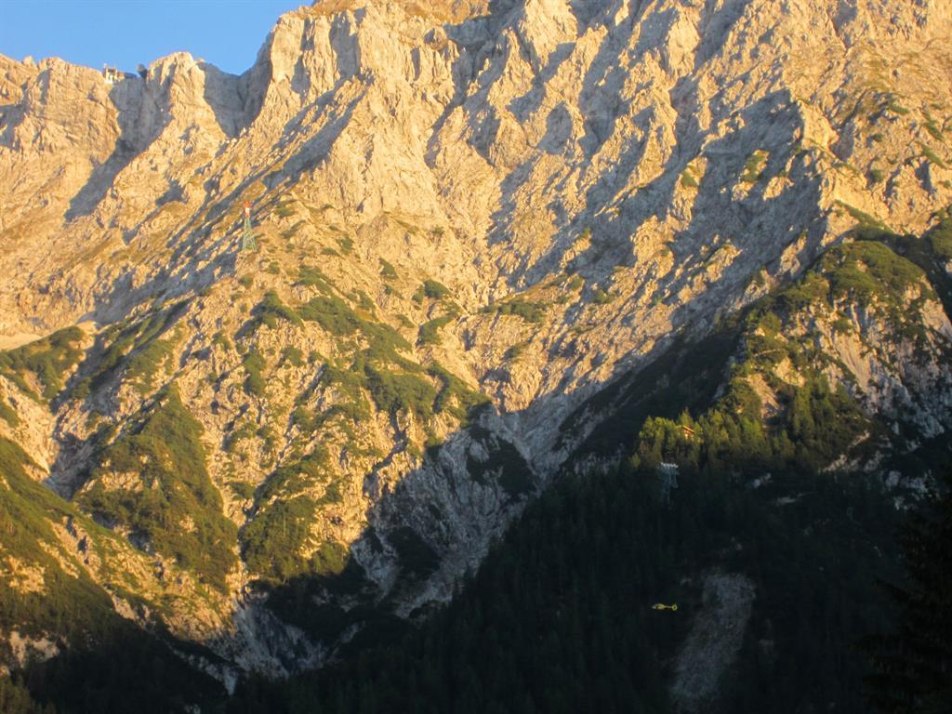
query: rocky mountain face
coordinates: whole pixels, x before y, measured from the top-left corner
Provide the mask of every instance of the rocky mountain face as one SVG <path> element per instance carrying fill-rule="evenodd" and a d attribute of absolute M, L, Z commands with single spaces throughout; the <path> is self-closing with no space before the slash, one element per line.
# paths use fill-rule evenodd
<path fill-rule="evenodd" d="M 374 616 L 415 617 L 447 598 L 526 502 L 593 439 L 605 417 L 626 407 L 618 385 L 646 383 L 683 344 L 696 345 L 759 300 L 788 300 L 793 307 L 752 327 L 733 361 L 777 351 L 742 379 L 766 421 L 785 414 L 790 395 L 821 372 L 878 431 L 859 429 L 815 466 L 880 467 L 891 453 L 909 453 L 952 428 L 952 330 L 937 280 L 948 278 L 952 247 L 938 226 L 952 202 L 952 6 L 940 0 L 701 0 L 440 2 L 333 0 L 280 17 L 251 70 L 236 78 L 184 53 L 157 60 L 144 73 L 109 84 L 99 72 L 53 59 L 27 64 L 0 57 L 0 334 L 0 435 L 4 518 L 32 523 L 25 551 L 0 540 L 0 575 L 21 610 L 67 582 L 95 591 L 99 610 L 207 647 L 206 666 L 226 681 L 239 668 L 281 674 L 319 664 Z M 25 626 L 12 608 L 1 623 L 8 666 L 57 651 L 55 612 L 40 612 Z M 927 273 L 901 257 L 905 235 L 935 235 Z M 317 627 L 293 617 L 295 597 L 327 615 Z M 243 205 L 249 204 L 257 250 L 241 251 Z M 874 248 L 850 241 L 871 232 L 881 237 Z"/>

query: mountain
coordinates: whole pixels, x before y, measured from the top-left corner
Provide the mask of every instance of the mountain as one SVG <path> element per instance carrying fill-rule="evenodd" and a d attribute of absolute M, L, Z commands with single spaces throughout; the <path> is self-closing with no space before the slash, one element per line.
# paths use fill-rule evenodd
<path fill-rule="evenodd" d="M 180 52 L 118 81 L 56 59 L 22 63 L 0 56 L 0 341 L 0 492 L 7 533 L 0 550 L 2 666 L 16 671 L 135 628 L 157 650 L 230 686 L 247 671 L 280 677 L 324 664 L 361 633 L 419 619 L 449 600 L 528 503 L 567 472 L 603 471 L 629 455 L 644 469 L 674 462 L 685 472 L 719 472 L 731 465 L 752 479 L 780 469 L 871 472 L 900 490 L 926 484 L 947 457 L 952 414 L 950 346 L 952 59 L 948 3 L 810 0 L 389 2 L 334 0 L 299 9 L 280 18 L 250 70 L 238 78 Z M 246 204 L 256 249 L 244 250 Z M 66 609 L 48 607 L 51 593 L 62 593 Z"/>

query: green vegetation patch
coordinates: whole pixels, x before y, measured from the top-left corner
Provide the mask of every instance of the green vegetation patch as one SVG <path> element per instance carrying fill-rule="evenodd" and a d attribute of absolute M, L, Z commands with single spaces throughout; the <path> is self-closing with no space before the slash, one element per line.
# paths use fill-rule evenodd
<path fill-rule="evenodd" d="M 297 326 L 302 325 L 302 318 L 291 308 L 283 302 L 274 290 L 267 292 L 259 304 L 252 311 L 253 318 L 246 330 L 250 332 L 263 325 L 273 329 L 277 326 L 280 321 L 285 321 Z"/>
<path fill-rule="evenodd" d="M 335 336 L 345 336 L 352 335 L 361 327 L 362 321 L 350 307 L 340 298 L 334 295 L 320 295 L 313 298 L 307 303 L 299 308 L 299 313 L 302 319 L 307 321 L 316 322 L 326 331 Z"/>
<path fill-rule="evenodd" d="M 744 183 L 751 184 L 756 183 L 762 179 L 769 155 L 766 151 L 758 149 L 749 156 L 745 164 L 744 169 L 740 177 L 740 181 Z"/>
<path fill-rule="evenodd" d="M 4 398 L 0 397 L 0 418 L 7 422 L 9 426 L 16 428 L 21 423 L 18 414 L 12 406 L 8 404 Z"/>
<path fill-rule="evenodd" d="M 461 422 L 465 423 L 471 416 L 473 411 L 478 408 L 490 403 L 489 398 L 479 392 L 468 387 L 464 381 L 437 363 L 427 368 L 427 373 L 441 381 L 441 386 L 434 403 L 434 409 L 436 413 L 448 412 Z"/>
<path fill-rule="evenodd" d="M 364 393 L 367 386 L 366 377 L 362 369 L 343 368 L 338 365 L 329 364 L 325 368 L 320 379 L 320 385 L 326 388 L 331 388 L 337 393 L 338 401 L 329 409 L 320 414 L 317 420 L 312 423 L 314 429 L 338 416 L 352 422 L 357 422 L 369 416 L 369 408 Z"/>
<path fill-rule="evenodd" d="M 639 432 L 634 463 L 639 467 L 656 468 L 661 462 L 676 463 L 684 471 L 710 473 L 733 468 L 752 473 L 771 468 L 807 468 L 818 471 L 849 451 L 859 435 L 871 430 L 870 422 L 856 404 L 842 388 L 832 389 L 822 375 L 812 373 L 799 388 L 788 388 L 782 396 L 788 404 L 773 423 L 767 424 L 762 420 L 760 399 L 744 379 L 736 378 L 731 381 L 726 395 L 697 419 L 685 412 L 676 420 L 660 417 L 648 418 Z"/>
<path fill-rule="evenodd" d="M 304 220 L 297 220 L 293 225 L 281 232 L 281 235 L 284 239 L 289 240 L 296 236 L 302 226 L 306 225 L 307 222 Z"/>
<path fill-rule="evenodd" d="M 71 370 L 82 360 L 84 353 L 80 345 L 84 335 L 79 327 L 71 327 L 56 332 L 47 337 L 16 349 L 0 353 L 0 372 L 14 383 L 27 395 L 39 398 L 24 379 L 26 373 L 31 373 L 40 384 L 42 398 L 51 402 L 63 389 L 63 376 Z"/>
<path fill-rule="evenodd" d="M 90 578 L 61 543 L 52 525 L 81 528 L 87 536 L 82 546 L 105 560 L 114 552 L 115 537 L 26 473 L 30 458 L 14 443 L 0 439 L 0 614 L 0 632 L 16 631 L 30 637 L 53 637 L 61 651 L 52 660 L 26 662 L 24 668 L 13 673 L 13 680 L 0 676 L 0 710 L 6 714 L 45 714 L 80 711 L 185 711 L 185 702 L 220 691 L 210 679 L 195 672 L 170 650 L 163 634 L 156 636 L 116 615 L 110 595 Z M 41 582 L 11 587 L 5 573 L 12 559 L 41 577 Z M 116 594 L 134 601 L 134 597 L 120 590 Z M 66 573 L 61 563 L 76 566 Z M 181 694 L 180 687 L 188 692 L 187 698 Z"/>
<path fill-rule="evenodd" d="M 425 298 L 438 301 L 450 295 L 450 290 L 444 284 L 432 279 L 426 279 L 420 286 L 412 297 L 413 301 L 421 304 Z"/>
<path fill-rule="evenodd" d="M 293 345 L 287 345 L 282 349 L 280 361 L 281 365 L 287 364 L 296 368 L 300 368 L 304 366 L 304 355 L 301 349 Z"/>
<path fill-rule="evenodd" d="M 285 218 L 292 217 L 295 213 L 295 209 L 292 202 L 280 202 L 275 209 L 275 213 L 278 217 Z"/>
<path fill-rule="evenodd" d="M 296 284 L 300 286 L 314 287 L 323 292 L 328 293 L 333 291 L 333 287 L 330 281 L 319 268 L 305 264 L 300 267 L 298 280 Z"/>
<path fill-rule="evenodd" d="M 842 304 L 865 305 L 876 305 L 886 310 L 893 326 L 905 332 L 912 327 L 916 311 L 910 312 L 907 295 L 911 291 L 920 291 L 919 301 L 937 297 L 922 269 L 881 242 L 872 240 L 860 240 L 830 249 L 801 280 L 780 292 L 765 303 L 766 309 L 779 309 L 785 315 L 808 310 L 830 313 Z"/>
<path fill-rule="evenodd" d="M 367 380 L 366 384 L 373 400 L 379 409 L 388 413 L 409 412 L 424 420 L 432 417 L 434 404 L 437 394 L 436 388 L 420 375 L 409 372 L 396 372 L 376 367 L 368 363 L 364 368 Z"/>
<path fill-rule="evenodd" d="M 276 498 L 281 499 L 289 496 L 298 494 L 316 484 L 325 484 L 330 481 L 332 474 L 330 470 L 330 454 L 324 446 L 317 445 L 311 453 L 294 462 L 281 466 L 260 486 L 256 495 L 256 500 L 260 503 L 268 502 Z"/>
<path fill-rule="evenodd" d="M 610 303 L 614 298 L 613 294 L 601 288 L 596 288 L 592 294 L 592 302 L 597 305 L 602 305 Z"/>
<path fill-rule="evenodd" d="M 699 188 L 699 182 L 690 166 L 685 168 L 680 177 L 680 184 L 682 188 L 688 189 L 692 188 L 695 189 Z"/>
<path fill-rule="evenodd" d="M 292 498 L 276 501 L 263 511 L 258 513 L 241 531 L 242 556 L 249 569 L 267 582 L 275 584 L 284 582 L 303 575 L 333 575 L 341 572 L 346 565 L 348 557 L 347 549 L 341 544 L 333 541 L 322 542 L 309 557 L 304 557 L 311 545 L 310 525 L 317 519 L 319 504 L 305 495 Z"/>
<path fill-rule="evenodd" d="M 930 162 L 941 168 L 946 169 L 949 167 L 945 162 L 932 148 L 925 144 L 920 142 L 920 146 L 923 156 Z"/>
<path fill-rule="evenodd" d="M 440 330 L 455 319 L 452 315 L 445 315 L 433 319 L 423 324 L 419 329 L 419 335 L 417 341 L 419 345 L 434 345 L 440 343 Z"/>
<path fill-rule="evenodd" d="M 77 496 L 77 504 L 103 522 L 129 529 L 133 538 L 141 538 L 159 553 L 172 557 L 184 568 L 196 572 L 205 582 L 225 592 L 225 579 L 236 563 L 232 548 L 237 536 L 236 527 L 222 514 L 222 500 L 207 471 L 201 424 L 184 407 L 176 387 L 172 385 L 163 392 L 154 410 L 104 450 L 88 484 Z M 127 487 L 106 487 L 103 482 L 113 474 L 127 474 L 134 484 Z"/>
<path fill-rule="evenodd" d="M 844 202 L 838 200 L 837 204 L 847 212 L 857 223 L 857 229 L 861 231 L 868 231 L 889 232 L 888 226 L 882 221 L 874 216 Z"/>
<path fill-rule="evenodd" d="M 940 221 L 926 236 L 933 251 L 939 258 L 945 261 L 952 261 L 952 211 L 947 211 Z"/>
<path fill-rule="evenodd" d="M 484 314 L 509 315 L 518 317 L 531 324 L 538 324 L 544 321 L 547 311 L 547 307 L 545 303 L 531 301 L 518 297 L 502 302 L 489 305 L 481 309 Z"/>
<path fill-rule="evenodd" d="M 98 628 L 112 614 L 112 605 L 107 595 L 81 571 L 77 578 L 64 571 L 51 551 L 56 552 L 59 541 L 51 525 L 64 523 L 71 518 L 84 519 L 75 507 L 29 476 L 25 468 L 33 462 L 17 444 L 0 438 L 0 544 L 0 573 L 8 567 L 7 557 L 11 556 L 42 573 L 42 583 L 37 583 L 39 589 L 8 587 L 4 575 L 0 577 L 0 630 L 6 632 L 16 630 L 25 634 L 40 635 L 51 631 L 68 640 L 86 636 L 89 629 Z M 97 530 L 93 523 L 83 523 L 91 532 Z"/>
<path fill-rule="evenodd" d="M 833 359 L 820 351 L 817 339 L 807 330 L 803 337 L 791 338 L 797 325 L 809 325 L 813 314 L 829 315 L 838 331 L 848 331 L 853 322 L 837 314 L 837 305 L 877 305 L 894 327 L 915 338 L 924 338 L 905 297 L 910 290 L 921 287 L 925 296 L 935 297 L 921 269 L 880 242 L 858 241 L 830 249 L 800 281 L 758 304 L 747 317 L 743 329 L 742 351 L 727 380 L 725 393 L 696 419 L 686 412 L 678 418 L 658 417 L 647 419 L 639 434 L 636 462 L 653 467 L 663 461 L 676 463 L 688 469 L 707 472 L 744 466 L 751 469 L 794 468 L 820 469 L 853 449 L 863 434 L 875 434 L 878 430 L 843 387 L 832 387 L 820 371 Z M 760 375 L 779 400 L 776 415 L 769 421 L 763 420 L 761 399 L 749 384 L 753 375 Z M 787 359 L 803 380 L 797 387 L 776 377 L 774 368 Z"/>
<path fill-rule="evenodd" d="M 380 276 L 389 281 L 396 280 L 398 276 L 397 272 L 392 264 L 382 258 L 379 259 L 380 269 Z"/>
<path fill-rule="evenodd" d="M 246 373 L 246 379 L 243 386 L 245 391 L 249 396 L 262 397 L 265 395 L 266 383 L 263 373 L 267 366 L 265 359 L 256 346 L 252 346 L 244 356 L 242 360 L 242 365 Z"/>
<path fill-rule="evenodd" d="M 95 370 L 77 383 L 72 393 L 73 397 L 82 399 L 103 387 L 116 373 L 122 366 L 128 366 L 131 354 L 145 349 L 169 330 L 188 309 L 188 301 L 182 300 L 166 309 L 151 313 L 147 318 L 123 323 L 109 330 L 103 335 L 97 358 L 89 361 L 95 364 Z M 147 373 L 148 366 L 153 359 L 161 359 L 165 348 L 159 347 L 145 357 L 137 368 L 140 378 Z"/>
<path fill-rule="evenodd" d="M 349 254 L 353 252 L 354 246 L 354 241 L 350 237 L 346 236 L 339 236 L 336 240 L 341 249 L 345 254 Z"/>
<path fill-rule="evenodd" d="M 822 270 L 828 274 L 834 298 L 849 298 L 862 304 L 875 299 L 897 301 L 910 289 L 920 284 L 926 285 L 923 271 L 910 261 L 898 255 L 882 243 L 870 241 L 860 241 L 844 246 L 827 254 L 823 261 Z M 924 287 L 928 294 L 932 294 L 931 288 Z"/>
<path fill-rule="evenodd" d="M 127 373 L 130 378 L 136 381 L 136 389 L 143 395 L 149 393 L 153 387 L 155 376 L 161 371 L 168 375 L 172 364 L 175 348 L 178 338 L 168 340 L 156 339 L 148 343 L 131 355 L 127 365 Z"/>

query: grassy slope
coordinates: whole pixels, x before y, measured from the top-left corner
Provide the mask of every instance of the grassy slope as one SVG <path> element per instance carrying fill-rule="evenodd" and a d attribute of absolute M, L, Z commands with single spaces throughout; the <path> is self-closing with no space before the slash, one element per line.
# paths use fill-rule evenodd
<path fill-rule="evenodd" d="M 816 473 L 851 445 L 859 433 L 878 427 L 842 389 L 832 388 L 820 372 L 825 356 L 810 350 L 815 340 L 792 338 L 791 325 L 820 310 L 832 318 L 846 305 L 875 301 L 903 333 L 916 337 L 915 311 L 903 310 L 905 291 L 922 280 L 923 271 L 879 241 L 853 243 L 830 251 L 802 280 L 761 303 L 700 344 L 678 346 L 666 381 L 647 375 L 661 389 L 643 389 L 645 374 L 633 384 L 612 421 L 585 445 L 590 451 L 624 452 L 632 457 L 606 476 L 568 477 L 530 508 L 452 605 L 430 623 L 370 646 L 363 639 L 342 666 L 277 688 L 251 681 L 231 704 L 232 711 L 416 711 L 420 712 L 545 711 L 673 712 L 667 688 L 673 678 L 673 660 L 700 603 L 701 575 L 714 569 L 745 573 L 758 588 L 753 614 L 740 652 L 709 711 L 863 710 L 864 661 L 854 647 L 863 637 L 886 627 L 892 611 L 875 580 L 895 577 L 897 558 L 893 535 L 896 513 L 877 477 Z M 768 424 L 749 382 L 756 374 L 765 379 L 782 359 L 792 362 L 805 379 L 802 389 L 788 391 L 781 413 Z M 663 459 L 681 464 L 680 486 L 666 505 L 660 498 L 655 467 Z M 678 615 L 658 614 L 651 602 L 678 600 Z M 754 489 L 750 479 L 770 472 L 771 478 Z"/>

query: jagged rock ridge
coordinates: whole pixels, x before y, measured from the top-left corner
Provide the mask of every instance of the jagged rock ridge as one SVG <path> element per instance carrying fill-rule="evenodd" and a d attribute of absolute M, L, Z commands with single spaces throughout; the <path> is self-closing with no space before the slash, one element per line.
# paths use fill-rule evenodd
<path fill-rule="evenodd" d="M 450 596 L 459 576 L 477 564 L 489 542 L 598 422 L 587 418 L 567 441 L 558 429 L 565 418 L 615 378 L 640 367 L 792 278 L 858 226 L 920 235 L 934 224 L 952 196 L 950 50 L 951 9 L 942 2 L 907 3 L 738 0 L 575 3 L 556 0 L 490 3 L 328 2 L 282 16 L 249 72 L 236 78 L 181 53 L 152 63 L 146 76 L 107 84 L 98 72 L 52 59 L 29 65 L 0 57 L 0 182 L 6 199 L 0 219 L 0 330 L 11 345 L 83 322 L 85 331 L 27 351 L 0 380 L 14 417 L 0 424 L 3 436 L 24 445 L 42 480 L 117 535 L 130 561 L 150 557 L 159 575 L 141 570 L 133 585 L 157 606 L 147 615 L 251 668 L 286 671 L 281 651 L 301 633 L 275 626 L 253 585 L 359 569 L 362 584 L 339 601 L 382 603 L 403 616 Z M 176 478 L 176 456 L 142 436 L 181 413 L 189 424 L 179 444 L 201 464 L 185 487 Z M 919 402 L 917 417 L 931 436 L 949 428 L 948 401 Z M 241 209 L 251 201 L 260 252 L 238 253 Z M 41 354 L 69 376 L 59 385 L 22 375 Z M 225 532 L 227 555 L 204 567 L 191 553 Z M 124 603 L 116 575 L 88 566 L 95 580 Z M 164 496 L 161 524 L 143 517 L 157 488 Z M 323 646 L 311 643 L 296 666 L 321 660 Z M 930 312 L 938 334 L 947 336 L 948 320 Z"/>

